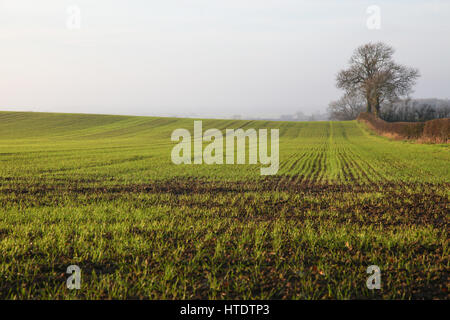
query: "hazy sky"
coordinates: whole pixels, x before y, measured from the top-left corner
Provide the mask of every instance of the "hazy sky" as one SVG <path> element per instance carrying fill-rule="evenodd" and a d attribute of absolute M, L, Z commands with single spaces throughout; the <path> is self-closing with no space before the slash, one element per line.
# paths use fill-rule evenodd
<path fill-rule="evenodd" d="M 419 68 L 422 75 L 412 96 L 419 98 L 450 98 L 450 1 L 415 0 L 358 0 L 310 0 L 121 0 L 0 0 L 0 110 L 20 110 L 151 115 L 187 115 L 191 114 L 228 116 L 235 114 L 257 116 L 274 116 L 302 111 L 306 113 L 325 110 L 330 101 L 339 97 L 342 93 L 335 88 L 335 75 L 345 65 L 356 46 L 373 41 L 383 41 L 397 49 L 395 59 L 400 63 Z M 381 29 L 370 30 L 367 26 L 367 7 L 377 5 L 381 10 Z M 80 29 L 72 28 L 78 26 L 68 6 L 76 6 L 81 12 Z"/>

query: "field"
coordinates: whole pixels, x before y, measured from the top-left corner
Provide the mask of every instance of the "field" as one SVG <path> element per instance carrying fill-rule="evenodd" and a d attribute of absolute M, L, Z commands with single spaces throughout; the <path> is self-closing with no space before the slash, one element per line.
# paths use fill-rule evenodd
<path fill-rule="evenodd" d="M 173 165 L 170 156 L 174 143 L 169 139 L 173 130 L 179 128 L 193 129 L 193 119 L 66 114 L 0 112 L 0 299 L 362 299 L 449 299 L 449 249 L 448 230 L 450 183 L 450 155 L 448 145 L 418 144 L 379 137 L 357 122 L 280 122 L 224 120 L 203 120 L 203 128 L 280 128 L 280 169 L 275 176 L 260 176 L 260 165 Z M 68 290 L 66 268 L 74 264 L 82 269 L 81 290 Z M 366 286 L 368 265 L 378 265 L 381 270 L 381 290 L 369 290 Z"/>

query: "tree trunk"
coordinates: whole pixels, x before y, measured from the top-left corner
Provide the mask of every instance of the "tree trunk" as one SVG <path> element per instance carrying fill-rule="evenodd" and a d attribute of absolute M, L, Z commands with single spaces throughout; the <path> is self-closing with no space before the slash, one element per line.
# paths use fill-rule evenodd
<path fill-rule="evenodd" d="M 379 111 L 380 113 L 379 106 L 380 105 L 375 105 L 374 109 L 373 109 L 375 117 L 379 117 Z"/>
<path fill-rule="evenodd" d="M 377 117 L 379 117 L 380 111 L 380 106 L 379 99 L 377 96 L 375 103 L 374 108 L 373 112 L 374 110 L 374 115 Z"/>
<path fill-rule="evenodd" d="M 366 95 L 367 105 L 367 113 L 372 113 L 372 107 L 371 100 L 369 95 Z"/>

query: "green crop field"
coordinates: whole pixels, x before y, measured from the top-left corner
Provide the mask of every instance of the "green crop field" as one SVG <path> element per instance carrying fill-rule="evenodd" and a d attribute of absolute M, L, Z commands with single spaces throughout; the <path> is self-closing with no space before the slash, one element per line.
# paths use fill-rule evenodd
<path fill-rule="evenodd" d="M 448 299 L 449 251 L 448 229 L 450 182 L 450 154 L 448 145 L 431 145 L 392 140 L 374 135 L 358 122 L 287 122 L 220 120 L 203 120 L 203 128 L 278 128 L 280 132 L 280 168 L 275 176 L 260 176 L 261 165 L 174 165 L 171 160 L 171 151 L 175 144 L 170 138 L 174 129 L 183 128 L 193 131 L 193 119 L 67 114 L 0 112 L 0 298 L 9 299 L 337 299 L 357 298 L 394 299 L 429 298 Z M 82 269 L 81 290 L 69 290 L 66 286 L 68 265 L 77 265 Z M 376 264 L 381 270 L 381 290 L 368 290 L 366 268 Z"/>

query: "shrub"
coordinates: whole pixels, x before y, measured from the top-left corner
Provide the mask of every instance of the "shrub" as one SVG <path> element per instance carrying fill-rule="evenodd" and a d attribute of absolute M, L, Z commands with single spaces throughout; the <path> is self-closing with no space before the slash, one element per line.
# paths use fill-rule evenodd
<path fill-rule="evenodd" d="M 396 139 L 406 139 L 417 140 L 422 142 L 441 143 L 448 143 L 450 135 L 450 118 L 442 119 L 437 119 L 424 122 L 388 122 L 376 117 L 372 114 L 364 112 L 359 115 L 357 119 L 359 122 L 363 122 L 379 134 Z"/>

